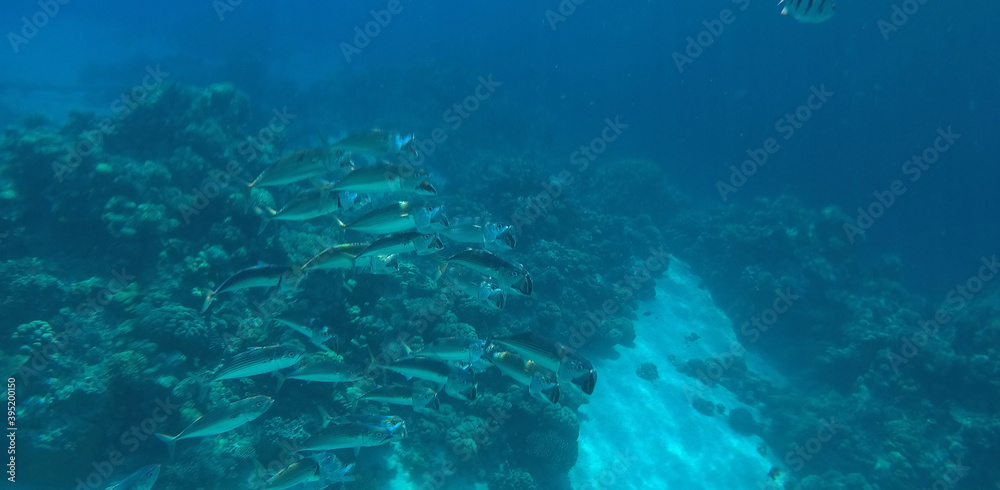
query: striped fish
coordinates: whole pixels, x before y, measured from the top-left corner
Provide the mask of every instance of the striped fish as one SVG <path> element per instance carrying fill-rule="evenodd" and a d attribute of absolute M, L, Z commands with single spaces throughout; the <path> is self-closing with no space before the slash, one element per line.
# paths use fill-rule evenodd
<path fill-rule="evenodd" d="M 395 430 L 383 426 L 352 423 L 332 425 L 322 430 L 305 441 L 297 450 L 302 451 L 325 451 L 342 449 L 379 446 L 388 443 L 394 439 Z"/>
<path fill-rule="evenodd" d="M 415 356 L 424 357 L 447 361 L 458 361 L 471 364 L 482 358 L 485 352 L 484 347 L 485 341 L 473 338 L 465 338 L 450 337 L 437 339 L 418 351 L 414 353 Z"/>
<path fill-rule="evenodd" d="M 503 287 L 517 292 L 523 295 L 531 295 L 533 288 L 531 278 L 523 266 L 516 265 L 488 251 L 479 249 L 469 249 L 454 255 L 446 260 L 449 264 L 454 263 L 462 265 L 482 274 L 492 277 Z"/>
<path fill-rule="evenodd" d="M 341 361 L 325 360 L 308 364 L 287 375 L 286 379 L 296 379 L 310 382 L 314 381 L 318 382 L 331 383 L 353 382 L 364 378 L 365 373 L 364 369 Z"/>
<path fill-rule="evenodd" d="M 143 467 L 130 475 L 120 482 L 108 488 L 107 490 L 151 490 L 157 479 L 160 469 L 160 465 L 155 464 Z"/>
<path fill-rule="evenodd" d="M 283 185 L 321 176 L 331 171 L 349 164 L 349 160 L 343 159 L 343 152 L 328 145 L 301 150 L 278 159 L 262 171 L 254 181 L 250 183 L 249 187 L 259 187 Z"/>
<path fill-rule="evenodd" d="M 780 14 L 787 15 L 803 23 L 819 23 L 824 22 L 833 17 L 837 6 L 834 0 L 779 0 L 779 6 L 784 6 Z"/>
<path fill-rule="evenodd" d="M 317 270 L 350 269 L 355 268 L 355 261 L 358 255 L 367 248 L 370 244 L 364 243 L 348 243 L 329 247 L 318 254 L 305 263 L 301 268 L 302 271 Z"/>
<path fill-rule="evenodd" d="M 167 444 L 171 457 L 173 457 L 175 445 L 178 440 L 204 437 L 224 433 L 242 426 L 264 414 L 275 403 L 272 398 L 265 396 L 255 396 L 233 402 L 223 408 L 209 412 L 195 421 L 174 437 L 163 434 L 155 434 L 157 438 L 161 440 Z"/>
<path fill-rule="evenodd" d="M 290 345 L 277 345 L 273 346 L 252 348 L 247 351 L 237 355 L 222 367 L 213 379 L 215 381 L 241 378 L 278 371 L 296 364 L 305 354 L 303 350 Z"/>
<path fill-rule="evenodd" d="M 201 311 L 202 314 L 209 308 L 218 294 L 250 288 L 263 287 L 267 288 L 274 287 L 295 287 L 301 274 L 299 269 L 286 266 L 263 264 L 242 270 L 227 279 L 206 295 Z"/>
<path fill-rule="evenodd" d="M 556 372 L 560 380 L 569 381 L 580 388 L 583 392 L 589 395 L 593 393 L 597 379 L 597 373 L 590 361 L 577 354 L 571 349 L 559 343 L 528 332 L 500 338 L 491 339 L 491 343 L 517 353 L 524 358 L 534 361 L 546 369 Z"/>

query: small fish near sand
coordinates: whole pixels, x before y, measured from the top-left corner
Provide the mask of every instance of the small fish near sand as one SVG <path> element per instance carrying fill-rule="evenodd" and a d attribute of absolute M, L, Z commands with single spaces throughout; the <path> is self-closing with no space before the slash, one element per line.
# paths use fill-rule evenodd
<path fill-rule="evenodd" d="M 205 313 L 215 300 L 216 296 L 222 293 L 236 291 L 251 288 L 270 288 L 275 287 L 283 289 L 290 289 L 296 286 L 301 276 L 300 268 L 277 265 L 261 264 L 240 271 L 228 278 L 211 291 L 206 294 L 202 308 L 200 313 Z"/>
<path fill-rule="evenodd" d="M 199 418 L 175 436 L 170 436 L 163 434 L 155 434 L 157 438 L 166 443 L 171 457 L 173 457 L 176 442 L 185 439 L 205 437 L 224 433 L 242 426 L 260 417 L 273 405 L 274 401 L 271 397 L 260 395 L 232 402 L 226 406 L 209 412 Z"/>
<path fill-rule="evenodd" d="M 837 6 L 835 0 L 779 0 L 779 6 L 784 6 L 780 14 L 787 15 L 803 23 L 819 23 L 824 22 L 830 19 L 834 16 Z"/>

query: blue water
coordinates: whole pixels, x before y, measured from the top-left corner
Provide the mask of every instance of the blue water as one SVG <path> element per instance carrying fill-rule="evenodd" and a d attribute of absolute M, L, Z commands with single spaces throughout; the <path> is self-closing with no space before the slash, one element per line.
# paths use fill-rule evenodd
<path fill-rule="evenodd" d="M 611 294 L 611 283 L 649 256 L 648 248 L 663 243 L 693 271 L 759 364 L 750 368 L 774 387 L 766 396 L 742 383 L 725 384 L 727 395 L 772 424 L 754 439 L 764 456 L 739 461 L 734 468 L 781 467 L 788 488 L 933 488 L 933 468 L 961 457 L 980 463 L 940 488 L 993 488 L 1000 476 L 985 463 L 996 450 L 996 425 L 987 405 L 998 397 L 994 285 L 981 275 L 985 293 L 967 295 L 935 341 L 940 358 L 923 351 L 908 364 L 914 371 L 904 395 L 885 392 L 887 354 L 942 305 L 958 305 L 953 289 L 968 282 L 1000 247 L 995 164 L 1000 71 L 993 49 L 1000 41 L 992 10 L 937 1 L 840 1 L 832 21 L 809 25 L 781 15 L 774 2 L 723 0 L 685 4 L 646 1 L 422 2 L 412 0 L 335 2 L 168 1 L 42 2 L 16 0 L 0 6 L 0 125 L 27 128 L 26 115 L 43 114 L 49 131 L 71 144 L 82 129 L 69 111 L 114 114 L 114 101 L 157 69 L 171 85 L 199 92 L 224 82 L 245 95 L 246 105 L 207 167 L 171 154 L 182 144 L 155 130 L 165 124 L 137 125 L 127 140 L 105 149 L 112 176 L 104 179 L 91 160 L 66 184 L 55 184 L 42 157 L 32 170 L 10 132 L 0 157 L 0 259 L 12 282 L 2 290 L 12 314 L 0 324 L 13 340 L 3 351 L 10 373 L 51 339 L 33 339 L 22 326 L 34 320 L 58 325 L 87 294 L 82 281 L 108 282 L 117 266 L 139 271 L 138 303 L 199 308 L 191 292 L 258 262 L 300 261 L 308 248 L 299 232 L 339 241 L 331 224 L 276 224 L 258 237 L 254 213 L 229 216 L 240 206 L 220 200 L 187 226 L 178 200 L 204 184 L 208 169 L 225 166 L 221 151 L 268 124 L 276 107 L 296 115 L 273 157 L 378 126 L 427 138 L 441 127 L 448 140 L 422 152 L 448 214 L 511 220 L 562 171 L 577 178 L 544 216 L 521 230 L 512 258 L 532 270 L 539 292 L 530 301 L 513 295 L 502 315 L 455 309 L 480 338 L 528 329 L 567 342 L 569 327 Z M 41 386 L 67 392 L 49 395 L 30 385 L 17 396 L 23 429 L 19 477 L 31 488 L 63 488 L 116 445 L 117 435 L 152 409 L 93 371 L 92 387 L 68 372 L 98 364 L 117 349 L 143 352 L 150 361 L 142 389 L 165 388 L 193 371 L 212 370 L 229 351 L 220 342 L 183 358 L 166 342 L 147 342 L 121 324 L 142 317 L 128 305 L 92 320 L 101 337 L 61 352 L 65 359 Z M 671 299 L 699 310 L 710 307 L 666 292 L 664 275 L 636 291 L 617 315 L 637 324 L 634 344 L 603 337 L 582 349 L 602 369 L 627 378 L 637 351 L 649 356 L 664 379 L 689 379 L 674 352 L 644 343 L 645 311 L 658 311 Z M 367 308 L 382 296 L 401 303 L 420 287 L 414 270 L 433 275 L 433 259 L 414 259 L 408 274 L 393 278 L 355 276 L 362 299 L 327 283 L 303 294 L 307 313 L 343 323 L 346 336 L 362 331 L 350 305 L 389 325 L 405 312 Z M 578 466 L 550 480 L 536 478 L 542 488 L 593 488 L 598 430 L 639 400 L 601 400 L 600 383 L 621 394 L 644 379 L 601 379 L 593 397 L 580 408 Z M 838 457 L 791 472 L 785 452 L 815 420 L 851 404 L 879 406 L 850 416 L 853 442 L 837 441 Z M 255 446 L 202 471 L 188 459 L 172 470 L 162 447 L 145 446 L 131 468 L 161 462 L 158 488 L 225 488 L 212 475 L 252 471 L 251 454 L 271 454 L 255 439 Z M 486 476 L 523 470 L 524 429 L 507 432 L 476 464 L 447 484 L 454 488 L 506 488 Z M 400 449 L 374 452 L 357 488 L 420 487 L 419 465 Z M 741 323 L 770 306 L 776 287 L 801 291 L 806 303 L 758 344 L 739 334 Z M 162 216 L 139 225 L 136 234 L 122 233 L 108 200 L 117 195 L 163 208 Z M 654 480 L 688 488 L 717 488 L 690 476 L 720 471 L 694 447 L 670 450 L 692 466 Z M 882 453 L 872 448 L 889 422 L 932 417 L 935 424 L 892 429 L 933 448 L 922 458 L 890 443 Z M 610 120 L 624 129 L 581 171 L 578 150 L 601 136 Z M 448 109 L 472 95 L 483 80 L 495 80 L 497 88 L 460 121 Z M 38 421 L 32 411 L 50 416 L 70 403 L 95 403 L 87 418 Z M 178 280 L 168 264 L 190 263 L 201 252 L 209 267 Z M 55 453 L 71 470 L 62 481 L 38 469 Z M 206 122 L 179 107 L 156 116 L 196 124 Z M 734 169 L 765 153 L 768 160 L 734 182 Z M 178 432 L 207 405 L 190 403 L 186 417 L 163 430 Z M 96 431 L 67 430 L 70 442 L 54 443 L 65 428 L 79 423 L 105 425 Z M 405 449 L 430 455 L 442 450 L 428 437 Z M 784 397 L 815 400 L 800 412 L 782 408 Z M 272 332 L 238 347 L 289 341 Z M 165 166 L 173 177 L 150 177 L 146 160 Z M 605 488 L 644 488 L 621 476 Z M 246 319 L 217 327 L 239 337 Z M 503 393 L 495 373 L 479 389 Z M 372 468 L 392 468 L 394 476 L 381 482 Z M 822 393 L 833 390 L 852 403 L 824 400 Z M 25 279 L 43 270 L 54 284 Z M 650 437 L 670 439 L 650 422 Z M 648 390 L 642 396 L 669 396 L 669 390 Z M 174 288 L 154 301 L 142 295 Z M 330 401 L 325 391 L 302 394 Z M 909 161 L 926 153 L 934 163 Z M 942 383 L 957 376 L 959 390 Z M 290 406 L 277 416 L 298 417 Z M 867 456 L 850 459 L 863 446 Z"/>

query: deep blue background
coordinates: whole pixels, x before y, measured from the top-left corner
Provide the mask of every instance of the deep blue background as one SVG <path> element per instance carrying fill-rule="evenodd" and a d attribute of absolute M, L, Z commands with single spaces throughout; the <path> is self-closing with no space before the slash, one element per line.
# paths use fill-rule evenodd
<path fill-rule="evenodd" d="M 560 2 L 439 1 L 402 0 L 403 9 L 351 65 L 345 62 L 338 45 L 353 38 L 354 28 L 370 20 L 369 10 L 385 8 L 387 1 L 317 2 L 243 2 L 220 23 L 210 1 L 160 1 L 69 2 L 16 56 L 6 41 L 0 50 L 0 123 L 13 123 L 27 111 L 45 111 L 58 120 L 71 106 L 105 110 L 112 94 L 138 81 L 146 64 L 161 63 L 175 81 L 202 84 L 231 80 L 261 101 L 291 87 L 304 90 L 335 77 L 348 77 L 365 66 L 403 66 L 429 61 L 463 65 L 496 76 L 521 103 L 541 105 L 558 115 L 559 129 L 551 151 L 567 154 L 599 133 L 605 117 L 619 116 L 631 126 L 609 153 L 655 159 L 676 179 L 676 186 L 710 207 L 721 203 L 714 184 L 744 159 L 745 151 L 776 135 L 773 122 L 806 101 L 812 86 L 823 85 L 835 94 L 732 199 L 738 203 L 763 195 L 793 194 L 812 207 L 838 206 L 852 216 L 901 173 L 902 163 L 934 142 L 936 128 L 951 126 L 963 137 L 876 223 L 860 248 L 869 258 L 892 252 L 903 256 L 912 287 L 936 298 L 977 270 L 978 257 L 1000 253 L 1000 228 L 996 223 L 998 81 L 1000 76 L 993 50 L 1000 42 L 992 14 L 931 0 L 885 41 L 876 23 L 891 16 L 893 1 L 842 1 L 834 20 L 811 26 L 780 16 L 772 1 L 751 0 L 746 11 L 730 0 L 716 0 L 687 5 L 676 2 L 587 0 L 553 32 L 544 14 Z M 671 57 L 725 8 L 735 9 L 736 19 L 680 74 Z M 4 3 L 0 30 L 19 32 L 21 16 L 37 12 L 37 2 L 17 0 Z"/>

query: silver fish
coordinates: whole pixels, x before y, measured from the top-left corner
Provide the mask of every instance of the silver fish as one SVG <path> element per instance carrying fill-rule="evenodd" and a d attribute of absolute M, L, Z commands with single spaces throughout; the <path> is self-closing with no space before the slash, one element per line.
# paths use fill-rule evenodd
<path fill-rule="evenodd" d="M 322 350 L 328 352 L 333 351 L 325 343 L 332 339 L 336 339 L 335 335 L 329 333 L 329 328 L 324 326 L 316 331 L 311 327 L 290 319 L 282 318 L 271 318 L 276 323 L 282 325 L 301 334 L 307 338 L 313 345 Z"/>
<path fill-rule="evenodd" d="M 172 458 L 175 445 L 178 440 L 203 437 L 220 434 L 235 429 L 256 419 L 265 413 L 275 403 L 272 398 L 265 396 L 256 396 L 232 402 L 227 406 L 210 412 L 199 418 L 178 434 L 174 436 L 170 436 L 163 434 L 154 434 L 167 444 Z"/>
<path fill-rule="evenodd" d="M 509 225 L 501 225 L 497 223 L 488 223 L 481 225 L 471 222 L 454 224 L 440 231 L 441 234 L 455 242 L 477 244 L 489 248 L 501 250 L 512 250 L 516 244 L 513 227 Z"/>
<path fill-rule="evenodd" d="M 358 255 L 358 259 L 370 256 L 392 255 L 402 253 L 415 252 L 419 255 L 427 255 L 435 253 L 443 249 L 443 244 L 438 236 L 434 234 L 425 234 L 417 232 L 407 232 L 388 236 L 378 239 Z"/>
<path fill-rule="evenodd" d="M 378 446 L 388 443 L 394 439 L 395 431 L 383 426 L 349 423 L 351 424 L 342 424 L 332 425 L 322 430 L 305 441 L 297 450 L 303 451 L 329 451 L 329 450 Z"/>
<path fill-rule="evenodd" d="M 372 274 L 391 274 L 399 271 L 399 267 L 398 255 L 379 255 L 363 257 L 356 261 L 356 267 L 359 272 L 366 272 Z"/>
<path fill-rule="evenodd" d="M 371 211 L 353 221 L 351 224 L 340 223 L 345 229 L 378 235 L 412 231 L 426 232 L 430 228 L 432 220 L 439 211 L 441 207 L 417 206 L 409 202 L 399 201 Z"/>
<path fill-rule="evenodd" d="M 305 355 L 304 351 L 296 347 L 288 345 L 278 345 L 265 347 L 252 348 L 247 351 L 237 355 L 222 367 L 213 379 L 215 381 L 241 378 L 278 371 L 296 364 Z"/>
<path fill-rule="evenodd" d="M 344 465 L 331 453 L 316 455 L 296 461 L 281 470 L 265 482 L 264 490 L 283 490 L 291 488 L 313 488 L 308 486 L 302 487 L 295 486 L 313 484 L 318 488 L 324 488 L 335 483 L 354 480 L 349 474 L 353 470 L 354 464 Z"/>
<path fill-rule="evenodd" d="M 327 248 L 306 262 L 301 268 L 302 271 L 317 270 L 350 269 L 355 267 L 355 261 L 358 255 L 367 248 L 370 244 L 364 243 L 348 243 Z"/>
<path fill-rule="evenodd" d="M 352 171 L 333 185 L 332 190 L 348 191 L 366 194 L 375 194 L 409 192 L 425 195 L 436 195 L 436 190 L 429 183 L 426 170 L 384 162 L 372 165 L 360 167 Z"/>
<path fill-rule="evenodd" d="M 584 358 L 568 347 L 554 341 L 541 337 L 530 332 L 525 332 L 506 337 L 491 339 L 491 343 L 515 352 L 525 358 L 536 362 L 547 369 L 557 372 L 560 379 L 572 382 L 588 395 L 592 394 L 597 382 L 597 373 L 590 361 Z"/>
<path fill-rule="evenodd" d="M 348 152 L 365 154 L 377 156 L 394 155 L 406 151 L 416 156 L 416 151 L 410 144 L 413 139 L 413 135 L 403 135 L 399 133 L 388 132 L 378 129 L 354 132 L 331 146 L 336 149 Z"/>
<path fill-rule="evenodd" d="M 441 385 L 445 385 L 445 392 L 453 397 L 468 401 L 474 401 L 477 395 L 477 386 L 471 370 L 457 368 L 441 360 L 421 357 L 402 359 L 391 365 L 385 366 L 385 369 L 399 373 L 408 379 L 415 378 L 423 379 Z"/>
<path fill-rule="evenodd" d="M 266 168 L 262 172 L 254 181 L 250 183 L 249 187 L 258 187 L 284 185 L 324 175 L 345 165 L 344 152 L 328 145 L 301 150 L 278 159 Z"/>
<path fill-rule="evenodd" d="M 445 278 L 446 283 L 460 292 L 469 296 L 475 299 L 481 304 L 489 308 L 501 310 L 505 307 L 507 298 L 506 291 L 495 284 L 487 280 L 476 282 L 472 281 L 452 275 Z"/>
<path fill-rule="evenodd" d="M 412 406 L 415 412 L 421 413 L 430 410 L 439 410 L 440 406 L 440 401 L 437 397 L 437 393 L 429 388 L 410 387 L 400 386 L 377 387 L 363 396 L 358 400 L 370 400 L 390 404 Z"/>
<path fill-rule="evenodd" d="M 502 250 L 508 250 L 513 249 L 516 245 L 516 237 L 514 233 L 514 227 L 511 225 L 503 225 L 496 223 L 487 223 L 484 227 L 484 241 L 487 247 L 496 248 Z"/>
<path fill-rule="evenodd" d="M 157 479 L 160 469 L 160 464 L 146 465 L 130 475 L 120 482 L 108 488 L 107 490 L 151 490 Z"/>
<path fill-rule="evenodd" d="M 299 269 L 285 266 L 264 264 L 242 270 L 227 279 L 206 295 L 201 311 L 203 313 L 208 310 L 217 295 L 221 293 L 235 291 L 249 288 L 262 287 L 268 288 L 273 287 L 295 287 L 301 274 Z"/>
<path fill-rule="evenodd" d="M 302 192 L 280 210 L 264 207 L 255 208 L 256 213 L 266 220 L 302 221 L 329 215 L 341 210 L 352 208 L 358 198 L 358 194 L 341 191 L 333 191 L 326 187 L 322 187 Z"/>
<path fill-rule="evenodd" d="M 530 394 L 537 399 L 554 404 L 558 403 L 561 392 L 556 373 L 531 360 L 527 360 L 513 352 L 498 350 L 492 350 L 487 357 L 503 374 L 512 378 L 521 384 L 528 386 Z"/>
<path fill-rule="evenodd" d="M 308 364 L 287 375 L 286 379 L 296 379 L 309 382 L 314 381 L 318 382 L 331 383 L 353 382 L 364 378 L 365 374 L 365 370 L 357 366 L 339 361 L 325 360 Z"/>
<path fill-rule="evenodd" d="M 517 292 L 523 295 L 532 295 L 532 279 L 523 266 L 516 265 L 488 251 L 479 249 L 469 249 L 458 253 L 447 259 L 448 264 L 456 263 L 493 278 L 503 287 Z"/>
<path fill-rule="evenodd" d="M 835 0 L 779 0 L 779 6 L 784 6 L 780 14 L 787 15 L 803 23 L 819 23 L 827 21 L 833 17 L 837 6 Z"/>
<path fill-rule="evenodd" d="M 485 353 L 485 341 L 473 338 L 464 338 L 451 337 L 437 339 L 413 354 L 418 357 L 426 357 L 446 361 L 458 361 L 471 364 L 482 358 Z"/>

